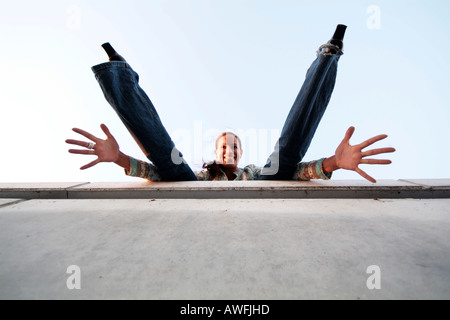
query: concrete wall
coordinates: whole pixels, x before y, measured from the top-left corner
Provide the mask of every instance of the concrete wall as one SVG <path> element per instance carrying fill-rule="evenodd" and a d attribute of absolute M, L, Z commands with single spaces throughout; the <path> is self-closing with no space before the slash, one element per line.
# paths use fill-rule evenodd
<path fill-rule="evenodd" d="M 306 198 L 301 190 L 299 198 L 293 198 L 292 186 L 281 183 L 258 185 L 221 185 L 225 190 L 244 193 L 258 187 L 261 197 L 220 198 L 220 184 L 195 185 L 209 195 L 202 198 L 189 198 L 189 184 L 179 183 L 172 184 L 172 190 L 183 190 L 177 198 L 163 197 L 163 193 L 152 193 L 153 197 L 143 198 L 148 188 L 158 188 L 169 194 L 171 185 L 121 185 L 117 191 L 108 184 L 91 184 L 89 188 L 98 188 L 101 193 L 85 193 L 87 184 L 8 185 L 0 185 L 0 266 L 0 299 L 272 299 L 450 299 L 450 201 L 449 197 L 397 198 L 405 181 L 389 181 L 378 186 L 384 188 L 391 186 L 395 197 L 376 197 L 376 188 L 362 197 L 332 198 L 330 192 L 334 189 L 358 183 L 336 182 L 331 185 L 318 185 L 328 189 L 328 197 Z M 449 184 L 443 180 L 431 182 L 408 182 L 406 187 L 439 190 L 438 194 L 443 195 Z M 67 268 L 73 265 L 79 266 L 81 289 L 69 289 L 67 285 L 78 273 L 67 273 Z M 59 199 L 58 190 L 66 193 L 74 185 L 79 185 L 85 197 Z M 36 195 L 39 190 L 42 197 L 11 197 L 14 191 L 16 195 Z M 369 289 L 379 279 L 380 288 Z M 108 187 L 113 194 L 119 198 L 108 197 Z M 282 199 L 283 190 L 292 196 Z"/>

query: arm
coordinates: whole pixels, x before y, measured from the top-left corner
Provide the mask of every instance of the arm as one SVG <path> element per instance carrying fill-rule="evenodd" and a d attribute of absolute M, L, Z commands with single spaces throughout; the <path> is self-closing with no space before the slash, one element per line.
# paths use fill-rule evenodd
<path fill-rule="evenodd" d="M 322 167 L 324 171 L 330 173 L 339 169 L 343 169 L 355 171 L 366 179 L 374 183 L 377 181 L 359 168 L 359 164 L 391 164 L 390 160 L 367 159 L 365 157 L 379 154 L 395 152 L 395 148 L 385 148 L 373 149 L 365 151 L 362 150 L 376 142 L 385 139 L 388 135 L 379 135 L 371 138 L 358 145 L 351 146 L 349 141 L 355 130 L 355 127 L 349 127 L 344 138 L 336 150 L 335 155 L 323 160 Z"/>
<path fill-rule="evenodd" d="M 82 129 L 74 128 L 73 131 L 80 134 L 94 142 L 93 146 L 91 148 L 90 143 L 83 141 L 69 139 L 65 141 L 67 143 L 87 148 L 87 150 L 83 149 L 70 149 L 69 153 L 88 155 L 97 155 L 97 159 L 81 167 L 80 169 L 84 170 L 93 166 L 101 162 L 112 162 L 123 168 L 124 168 L 126 175 L 144 178 L 148 180 L 157 181 L 162 180 L 157 172 L 156 167 L 143 161 L 137 160 L 121 152 L 117 142 L 110 132 L 106 125 L 102 124 L 101 127 L 106 136 L 105 140 L 98 138 Z"/>
<path fill-rule="evenodd" d="M 117 142 L 110 132 L 106 125 L 102 124 L 101 127 L 106 136 L 105 140 L 98 138 L 82 129 L 74 128 L 73 131 L 80 134 L 94 142 L 93 147 L 90 147 L 90 142 L 68 139 L 66 143 L 88 148 L 87 150 L 83 149 L 69 149 L 69 153 L 88 155 L 97 155 L 97 159 L 81 167 L 80 169 L 84 170 L 93 166 L 101 162 L 112 162 L 123 168 L 124 168 L 126 174 L 130 176 L 139 177 L 154 181 L 158 181 L 162 179 L 157 172 L 156 167 L 143 161 L 137 160 L 121 152 Z"/>
<path fill-rule="evenodd" d="M 131 157 L 121 152 L 119 152 L 119 156 L 117 160 L 114 163 L 123 168 L 127 171 L 130 171 L 131 169 L 130 163 L 131 161 Z"/>
<path fill-rule="evenodd" d="M 324 171 L 323 163 L 327 159 L 323 158 L 315 161 L 305 162 L 301 162 L 297 164 L 297 167 L 294 173 L 293 180 L 308 181 L 314 179 L 318 179 L 329 180 L 332 175 L 331 171 Z"/>

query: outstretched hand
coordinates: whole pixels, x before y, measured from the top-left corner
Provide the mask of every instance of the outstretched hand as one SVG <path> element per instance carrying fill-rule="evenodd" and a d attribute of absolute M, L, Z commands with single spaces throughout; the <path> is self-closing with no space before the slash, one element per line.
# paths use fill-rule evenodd
<path fill-rule="evenodd" d="M 119 146 L 117 142 L 110 132 L 106 125 L 101 124 L 101 128 L 106 136 L 105 140 L 100 139 L 89 133 L 81 129 L 75 128 L 71 129 L 75 132 L 82 135 L 90 140 L 95 143 L 92 148 L 89 148 L 92 143 L 88 142 L 70 139 L 66 140 L 66 143 L 76 145 L 90 149 L 86 150 L 74 149 L 69 149 L 69 153 L 88 155 L 97 155 L 97 159 L 85 165 L 80 168 L 82 170 L 89 168 L 101 162 L 114 162 L 118 160 L 120 151 L 119 150 Z"/>
<path fill-rule="evenodd" d="M 335 157 L 337 167 L 344 169 L 356 171 L 359 174 L 366 179 L 374 183 L 377 181 L 359 168 L 359 164 L 380 164 L 385 165 L 391 163 L 391 160 L 365 159 L 366 157 L 379 154 L 395 152 L 395 148 L 381 148 L 364 151 L 362 150 L 378 141 L 385 139 L 388 135 L 378 135 L 367 140 L 358 145 L 350 146 L 350 139 L 355 131 L 355 127 L 350 127 L 347 131 L 344 138 L 336 150 Z"/>

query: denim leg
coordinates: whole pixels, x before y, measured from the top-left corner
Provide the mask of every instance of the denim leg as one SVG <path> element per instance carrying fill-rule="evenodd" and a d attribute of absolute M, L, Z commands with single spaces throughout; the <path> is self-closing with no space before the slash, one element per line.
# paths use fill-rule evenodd
<path fill-rule="evenodd" d="M 342 54 L 342 50 L 335 54 L 325 53 L 319 50 L 316 59 L 307 71 L 306 78 L 296 99 L 288 115 L 279 138 L 274 149 L 262 171 L 260 179 L 267 180 L 291 180 L 298 163 L 302 160 L 311 142 L 315 132 L 330 100 L 336 79 L 338 60 Z"/>
<path fill-rule="evenodd" d="M 125 62 L 114 61 L 93 66 L 92 70 L 103 92 L 106 99 L 116 112 L 126 127 L 130 132 L 147 157 L 156 167 L 163 181 L 184 181 L 197 180 L 196 176 L 184 160 L 181 153 L 176 149 L 174 143 L 162 123 L 155 108 L 149 98 L 143 90 L 138 84 L 139 78 L 138 74 Z"/>

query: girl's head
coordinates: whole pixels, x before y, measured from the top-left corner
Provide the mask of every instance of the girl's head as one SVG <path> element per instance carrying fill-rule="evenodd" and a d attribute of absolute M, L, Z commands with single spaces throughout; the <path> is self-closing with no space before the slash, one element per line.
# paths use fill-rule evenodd
<path fill-rule="evenodd" d="M 231 132 L 222 132 L 216 140 L 216 145 L 215 154 L 217 162 L 222 165 L 228 167 L 237 167 L 238 163 L 242 156 L 243 151 L 240 138 L 235 134 Z"/>

